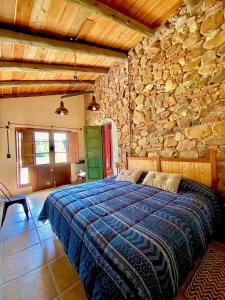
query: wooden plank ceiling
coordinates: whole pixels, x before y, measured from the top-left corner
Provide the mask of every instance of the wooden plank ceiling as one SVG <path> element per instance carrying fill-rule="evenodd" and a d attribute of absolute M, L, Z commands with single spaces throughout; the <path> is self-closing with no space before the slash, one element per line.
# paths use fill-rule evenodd
<path fill-rule="evenodd" d="M 93 89 L 93 84 L 99 75 L 106 73 L 109 67 L 119 61 L 126 59 L 127 51 L 139 41 L 149 30 L 149 34 L 161 23 L 165 20 L 182 4 L 183 0 L 97 0 L 0 0 L 0 97 L 6 97 L 23 95 L 27 96 L 43 94 L 64 94 L 74 91 Z M 78 82 L 74 84 L 74 65 L 77 65 Z M 93 4 L 96 9 L 91 9 Z"/>

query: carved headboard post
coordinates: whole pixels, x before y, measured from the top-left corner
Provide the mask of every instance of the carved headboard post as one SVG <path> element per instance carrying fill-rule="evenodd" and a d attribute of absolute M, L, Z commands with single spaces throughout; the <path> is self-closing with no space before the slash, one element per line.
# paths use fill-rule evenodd
<path fill-rule="evenodd" d="M 216 150 L 212 149 L 210 151 L 210 155 L 211 171 L 211 176 L 212 184 L 212 188 L 216 189 L 218 188 L 219 178 L 217 174 L 217 163 L 216 154 Z"/>
<path fill-rule="evenodd" d="M 158 172 L 161 172 L 161 158 L 160 157 L 156 157 L 156 161 L 157 169 Z"/>

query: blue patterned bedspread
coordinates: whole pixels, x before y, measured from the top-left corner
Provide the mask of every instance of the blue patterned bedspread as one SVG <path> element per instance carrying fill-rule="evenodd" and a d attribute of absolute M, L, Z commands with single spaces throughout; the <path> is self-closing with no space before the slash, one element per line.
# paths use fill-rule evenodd
<path fill-rule="evenodd" d="M 217 200 L 213 193 L 209 197 L 202 193 L 185 190 L 176 194 L 163 191 L 157 188 L 134 183 L 116 181 L 112 179 L 106 179 L 101 181 L 66 187 L 55 191 L 48 196 L 39 217 L 43 221 L 48 219 L 63 245 L 71 261 L 78 271 L 85 288 L 86 293 L 89 299 L 136 299 L 163 299 L 167 300 L 172 299 L 177 292 L 179 287 L 191 269 L 196 258 L 204 253 L 207 246 L 207 241 L 211 238 L 217 217 Z"/>

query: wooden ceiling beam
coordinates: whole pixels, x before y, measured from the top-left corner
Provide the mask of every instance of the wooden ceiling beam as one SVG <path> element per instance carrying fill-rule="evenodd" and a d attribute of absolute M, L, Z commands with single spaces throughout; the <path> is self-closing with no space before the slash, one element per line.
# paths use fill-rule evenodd
<path fill-rule="evenodd" d="M 27 97 L 35 97 L 56 95 L 69 95 L 67 96 L 74 94 L 74 91 L 46 91 L 44 92 L 33 92 L 35 93 L 27 92 L 22 93 L 4 94 L 0 94 L 0 99 L 6 98 L 10 98 Z"/>
<path fill-rule="evenodd" d="M 72 52 L 77 55 L 81 54 L 94 56 L 98 56 L 115 59 L 117 61 L 123 61 L 127 59 L 127 54 L 123 52 L 118 50 L 105 48 L 100 46 L 90 45 L 75 41 L 68 41 L 37 36 L 31 34 L 16 32 L 11 30 L 5 29 L 0 29 L 0 39 L 1 43 L 13 43 L 28 46 L 33 46 L 41 48 L 53 49 L 54 50 L 68 52 Z"/>
<path fill-rule="evenodd" d="M 96 0 L 66 0 L 67 2 L 71 2 L 81 7 L 86 8 L 90 10 L 98 15 L 98 14 L 103 16 L 114 22 L 116 22 L 120 25 L 122 25 L 128 27 L 133 30 L 140 33 L 140 34 L 149 36 L 150 35 L 154 34 L 154 30 L 134 19 L 125 15 L 122 13 L 108 6 L 107 5 Z"/>
<path fill-rule="evenodd" d="M 31 63 L 7 61 L 0 61 L 0 71 L 9 71 L 30 72 L 36 72 L 57 73 L 62 73 L 75 72 L 75 70 L 74 66 L 57 65 L 47 64 Z M 90 73 L 102 75 L 107 74 L 108 70 L 108 69 L 103 68 L 89 67 L 78 67 L 77 65 L 76 70 L 79 74 L 86 73 Z"/>
<path fill-rule="evenodd" d="M 13 80 L 9 81 L 0 81 L 0 87 L 3 88 L 8 88 L 21 87 L 25 88 L 34 87 L 57 87 L 64 86 L 68 88 L 69 87 L 78 87 L 82 86 L 89 87 L 94 87 L 94 82 L 79 81 L 67 80 L 23 80 L 15 81 L 17 80 Z"/>
<path fill-rule="evenodd" d="M 77 96 L 89 94 L 93 94 L 95 92 L 93 91 L 88 91 L 84 90 L 82 91 L 77 91 L 70 94 L 63 95 L 61 98 L 63 99 L 64 98 L 72 97 L 73 96 Z"/>

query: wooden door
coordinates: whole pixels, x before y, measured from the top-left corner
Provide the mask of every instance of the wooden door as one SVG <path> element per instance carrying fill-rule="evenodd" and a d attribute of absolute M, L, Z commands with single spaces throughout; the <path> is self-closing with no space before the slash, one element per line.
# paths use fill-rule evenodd
<path fill-rule="evenodd" d="M 70 163 L 63 163 L 59 164 L 55 164 L 54 167 L 54 186 L 60 186 L 68 184 L 72 183 L 71 182 L 71 167 Z"/>
<path fill-rule="evenodd" d="M 33 168 L 33 185 L 33 190 L 36 191 L 55 187 L 72 183 L 71 182 L 71 165 L 69 161 L 68 147 L 68 143 L 67 134 L 64 132 L 42 131 L 34 131 L 34 138 L 35 152 L 34 150 L 35 158 L 35 164 Z"/>
<path fill-rule="evenodd" d="M 102 126 L 102 132 L 103 150 L 103 164 L 104 174 L 104 178 L 110 177 L 113 175 L 112 164 L 112 152 L 111 133 L 111 124 L 107 124 L 107 125 Z"/>
<path fill-rule="evenodd" d="M 32 182 L 33 191 L 37 191 L 46 189 L 53 188 L 54 186 L 54 171 L 52 167 L 48 164 L 43 164 L 45 165 L 37 165 L 33 167 L 33 171 Z"/>
<path fill-rule="evenodd" d="M 51 142 L 51 132 L 46 130 L 47 131 L 41 130 L 34 130 L 33 137 L 34 135 L 34 158 L 35 162 L 33 167 L 32 170 L 32 181 L 33 191 L 37 191 L 54 187 L 54 171 L 52 163 Z"/>
<path fill-rule="evenodd" d="M 85 151 L 86 173 L 86 177 L 87 181 L 93 181 L 98 180 L 103 178 L 103 167 L 102 146 L 102 136 L 101 127 L 99 126 L 85 126 L 84 129 Z"/>

